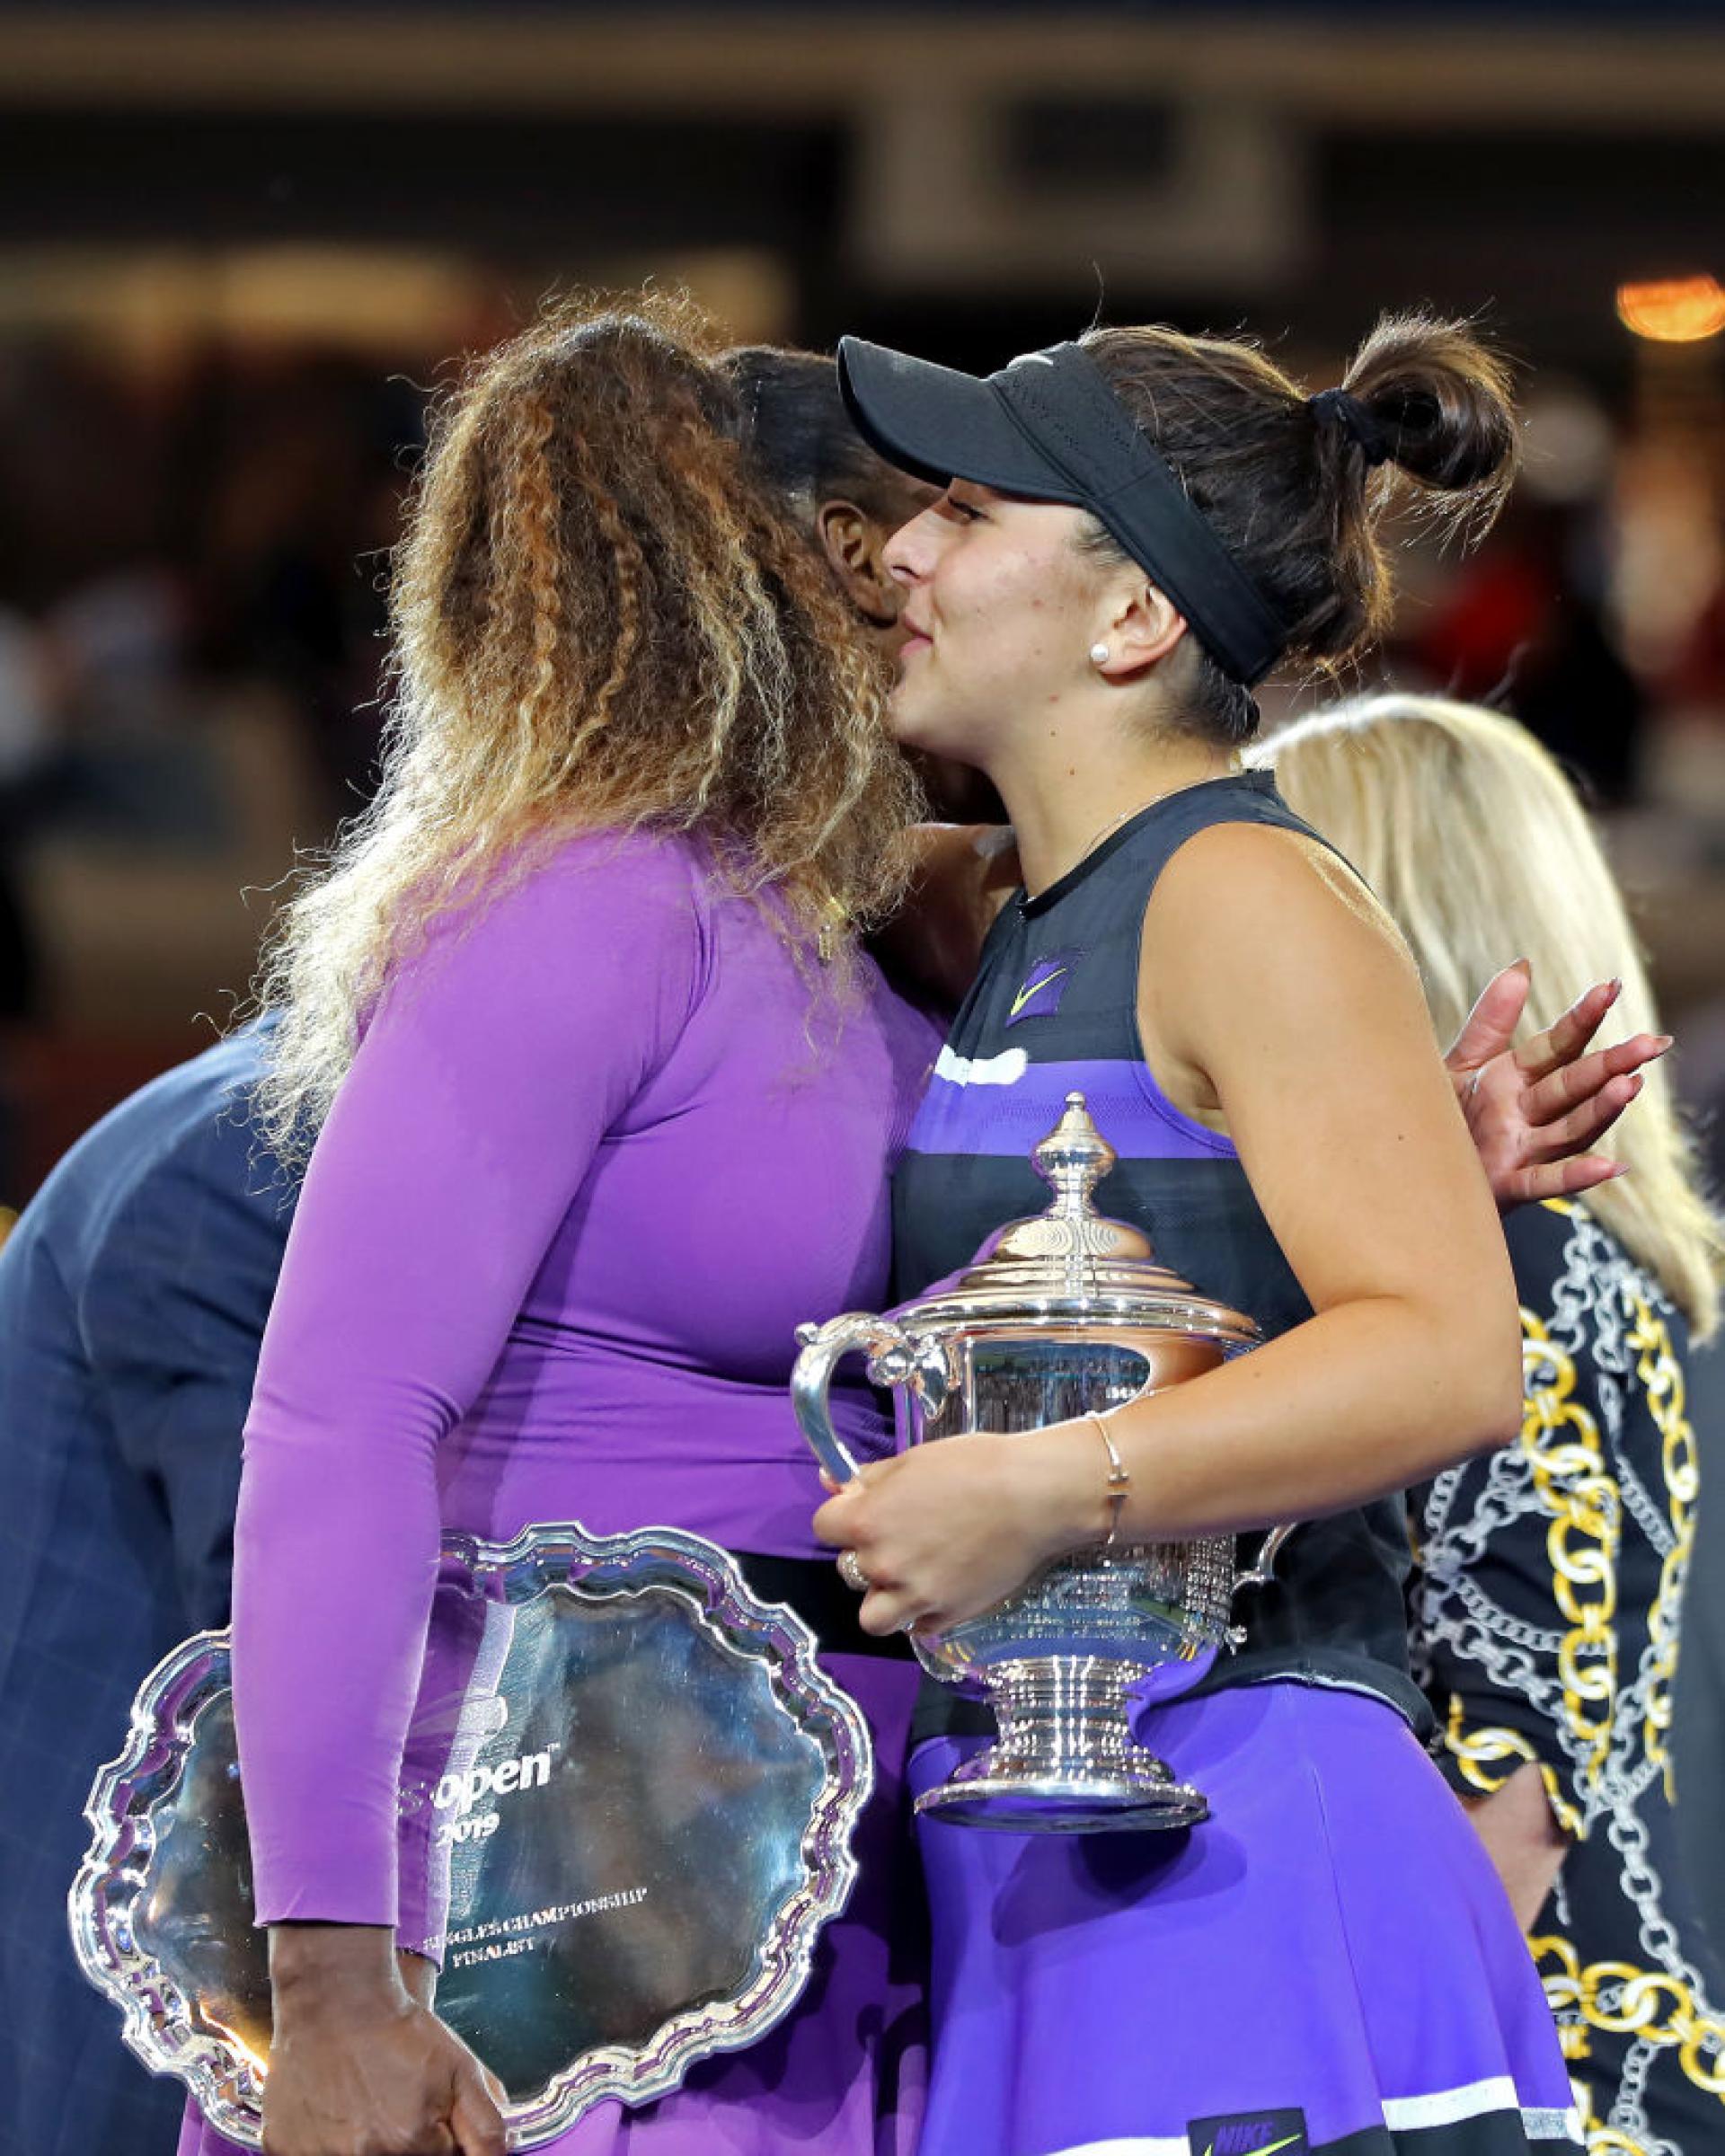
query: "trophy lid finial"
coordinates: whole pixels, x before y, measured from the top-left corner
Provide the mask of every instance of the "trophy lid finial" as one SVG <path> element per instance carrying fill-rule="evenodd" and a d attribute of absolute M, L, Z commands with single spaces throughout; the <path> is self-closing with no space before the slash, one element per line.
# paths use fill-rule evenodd
<path fill-rule="evenodd" d="M 968 1277 L 975 1279 L 979 1267 L 1004 1281 L 1003 1268 L 1030 1266 L 1040 1269 L 1049 1288 L 1078 1292 L 1079 1273 L 1100 1259 L 1122 1259 L 1141 1265 L 1155 1263 L 1150 1241 L 1139 1228 L 1103 1216 L 1093 1201 L 1096 1188 L 1115 1165 L 1119 1156 L 1089 1114 L 1085 1094 L 1076 1090 L 1066 1094 L 1061 1118 L 1031 1151 L 1031 1161 L 1053 1194 L 1043 1212 L 1005 1224 L 982 1248 Z"/>
<path fill-rule="evenodd" d="M 1095 1188 L 1114 1168 L 1118 1155 L 1090 1118 L 1084 1093 L 1075 1091 L 1066 1093 L 1064 1112 L 1058 1124 L 1034 1147 L 1031 1157 L 1039 1173 L 1055 1192 L 1055 1211 L 1070 1215 L 1092 1212 Z"/>
<path fill-rule="evenodd" d="M 1043 1212 L 1007 1222 L 986 1239 L 969 1265 L 895 1313 L 902 1325 L 1009 1335 L 1027 1319 L 1041 1323 L 1058 1312 L 1075 1322 L 1154 1327 L 1237 1348 L 1256 1340 L 1258 1330 L 1250 1318 L 1210 1299 L 1158 1260 L 1149 1236 L 1136 1224 L 1102 1215 L 1092 1201 L 1096 1188 L 1116 1165 L 1118 1154 L 1092 1120 L 1084 1092 L 1067 1092 L 1059 1121 L 1031 1152 L 1031 1163 L 1053 1192 Z"/>

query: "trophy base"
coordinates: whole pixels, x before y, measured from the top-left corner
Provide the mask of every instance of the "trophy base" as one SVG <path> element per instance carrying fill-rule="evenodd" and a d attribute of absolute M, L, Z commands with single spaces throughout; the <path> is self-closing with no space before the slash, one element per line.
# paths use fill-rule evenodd
<path fill-rule="evenodd" d="M 983 1673 L 1001 1736 L 916 1799 L 914 1810 L 961 1825 L 1019 1832 L 1069 1833 L 1187 1829 L 1209 1816 L 1202 1792 L 1176 1780 L 1170 1767 L 1131 1736 L 1128 1694 L 1151 1673 L 1148 1666 L 1091 1657 L 1049 1657 L 1001 1663 Z"/>
<path fill-rule="evenodd" d="M 1146 1772 L 1089 1775 L 1020 1772 L 998 1764 L 992 1746 L 941 1785 L 919 1797 L 914 1809 L 966 1825 L 1022 1833 L 1068 1833 L 1185 1829 L 1208 1817 L 1208 1804 L 1199 1790 L 1177 1781 L 1164 1766 L 1160 1781 Z M 1146 1754 L 1151 1766 L 1162 1765 Z"/>

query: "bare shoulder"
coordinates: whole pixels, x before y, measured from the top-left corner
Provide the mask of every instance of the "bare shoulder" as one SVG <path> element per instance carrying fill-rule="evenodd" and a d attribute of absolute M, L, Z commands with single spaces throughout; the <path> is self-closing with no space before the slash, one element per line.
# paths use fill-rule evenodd
<path fill-rule="evenodd" d="M 1171 1096 L 1202 1115 L 1220 1107 L 1216 1082 L 1225 1062 L 1238 1085 L 1241 1056 L 1285 1061 L 1292 1053 L 1315 1054 L 1315 1044 L 1382 1038 L 1388 1027 L 1429 1050 L 1429 1022 L 1412 960 L 1396 927 L 1358 876 L 1321 842 L 1278 826 L 1234 824 L 1208 826 L 1180 848 L 1160 877 L 1145 915 L 1139 974 L 1139 1023 L 1147 1057 Z"/>
<path fill-rule="evenodd" d="M 1208 826 L 1181 845 L 1162 873 L 1146 914 L 1146 941 L 1177 961 L 1181 953 L 1208 951 L 1213 963 L 1225 951 L 1232 963 L 1281 968 L 1300 963 L 1303 956 L 1327 963 L 1349 948 L 1363 956 L 1374 951 L 1406 964 L 1405 945 L 1389 915 L 1347 862 L 1319 840 L 1279 826 L 1234 822 Z"/>

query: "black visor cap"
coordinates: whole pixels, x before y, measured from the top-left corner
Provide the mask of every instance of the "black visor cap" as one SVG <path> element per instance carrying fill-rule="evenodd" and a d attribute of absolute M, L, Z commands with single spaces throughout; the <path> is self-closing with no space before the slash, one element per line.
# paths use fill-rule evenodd
<path fill-rule="evenodd" d="M 837 358 L 840 389 L 848 411 L 865 442 L 889 463 L 942 488 L 956 477 L 1029 499 L 1083 506 L 1084 496 L 1038 451 L 995 389 L 994 377 L 985 379 L 849 336 L 841 339 Z"/>
<path fill-rule="evenodd" d="M 1230 677 L 1251 686 L 1271 668 L 1287 640 L 1277 617 L 1082 347 L 1069 342 L 1021 358 L 983 379 L 848 336 L 840 342 L 837 363 L 842 396 L 861 435 L 886 460 L 938 485 L 958 477 L 1024 498 L 1082 507 L 1091 512 L 1173 600 L 1201 644 Z"/>

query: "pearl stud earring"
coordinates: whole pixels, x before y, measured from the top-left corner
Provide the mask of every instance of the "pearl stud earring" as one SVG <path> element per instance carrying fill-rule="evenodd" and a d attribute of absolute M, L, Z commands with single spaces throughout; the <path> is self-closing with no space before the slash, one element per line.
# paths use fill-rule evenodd
<path fill-rule="evenodd" d="M 1110 648 L 1105 642 L 1098 642 L 1091 647 L 1089 656 L 1092 663 L 1099 667 L 1107 663 L 1110 657 Z"/>

